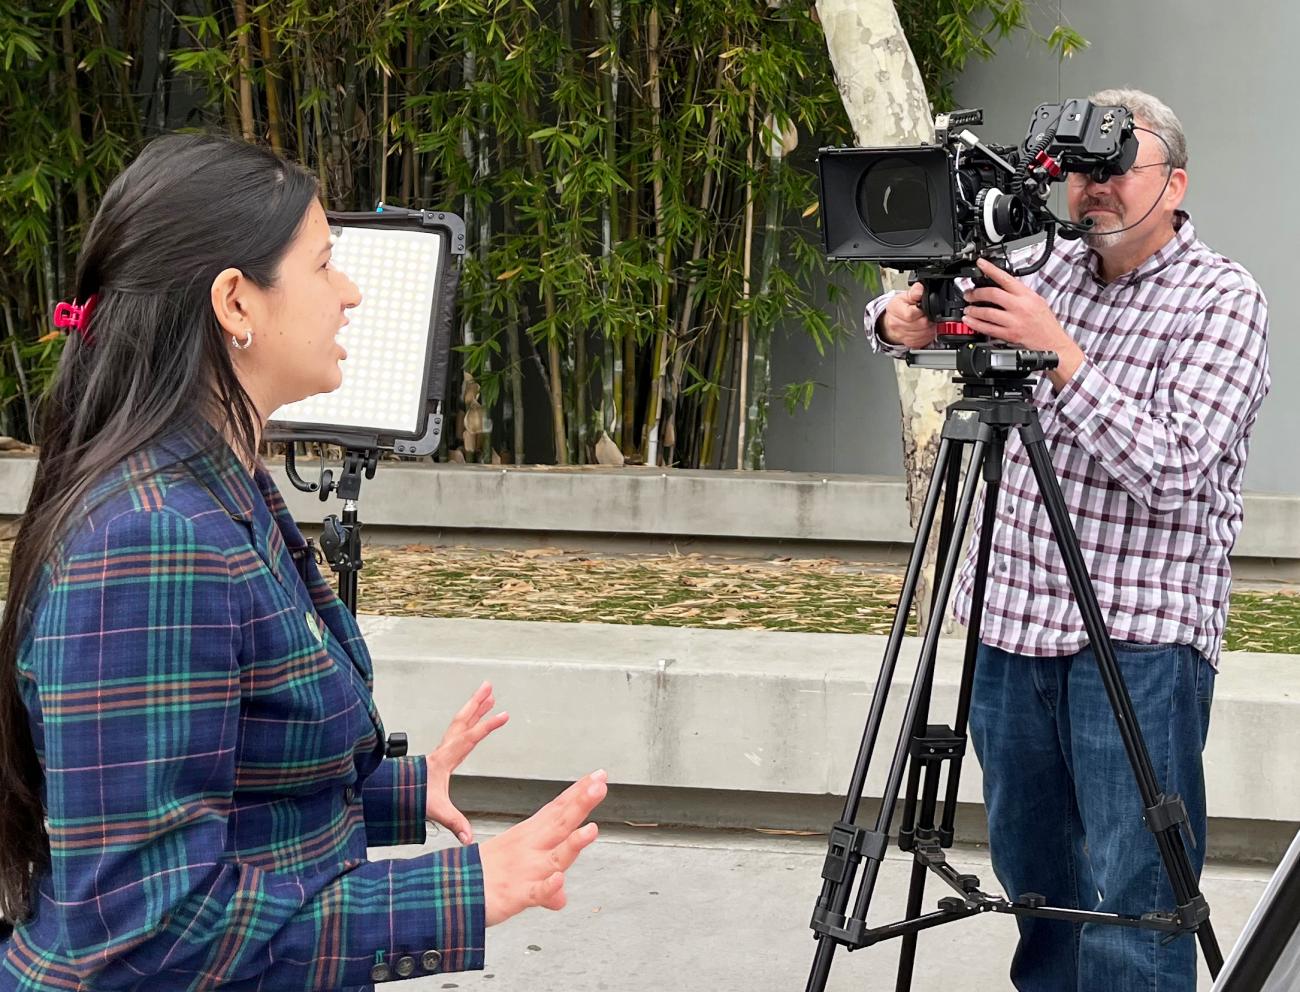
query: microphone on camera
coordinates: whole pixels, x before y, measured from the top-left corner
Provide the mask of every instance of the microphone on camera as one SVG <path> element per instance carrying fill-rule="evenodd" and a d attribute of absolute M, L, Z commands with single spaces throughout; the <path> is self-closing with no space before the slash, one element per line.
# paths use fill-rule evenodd
<path fill-rule="evenodd" d="M 1095 218 L 1087 217 L 1082 220 L 1070 225 L 1060 224 L 1056 235 L 1063 240 L 1075 240 L 1087 234 L 1095 225 Z"/>

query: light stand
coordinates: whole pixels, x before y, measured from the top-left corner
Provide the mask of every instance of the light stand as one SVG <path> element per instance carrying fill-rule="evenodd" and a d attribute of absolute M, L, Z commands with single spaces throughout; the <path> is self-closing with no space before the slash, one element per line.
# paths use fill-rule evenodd
<path fill-rule="evenodd" d="M 317 493 L 323 502 L 335 493 L 344 503 L 342 515 L 329 514 L 322 523 L 320 547 L 332 570 L 338 575 L 339 599 L 354 616 L 358 607 L 358 574 L 363 565 L 359 503 L 362 478 L 373 479 L 383 450 L 405 457 L 427 456 L 436 451 L 441 440 L 460 260 L 465 251 L 464 222 L 447 212 L 394 208 L 380 204 L 374 213 L 326 213 L 334 238 L 333 263 L 356 282 L 362 293 L 361 304 L 353 310 L 345 337 L 349 355 L 340 389 L 281 408 L 267 426 L 266 439 L 286 443 L 286 474 L 298 490 Z M 333 471 L 322 467 L 318 482 L 308 482 L 296 471 L 295 444 L 303 441 L 343 447 L 343 465 L 337 481 Z M 397 758 L 407 752 L 406 734 L 392 733 L 388 737 L 386 755 Z"/>

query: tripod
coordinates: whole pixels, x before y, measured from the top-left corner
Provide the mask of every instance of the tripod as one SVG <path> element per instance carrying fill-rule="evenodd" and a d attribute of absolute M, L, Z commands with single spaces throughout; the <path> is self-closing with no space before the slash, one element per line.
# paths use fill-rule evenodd
<path fill-rule="evenodd" d="M 914 352 L 907 360 L 921 367 L 957 370 L 964 397 L 949 408 L 894 620 L 840 821 L 831 828 L 821 892 L 811 919 L 818 945 L 806 989 L 811 992 L 824 990 L 837 946 L 854 950 L 896 937 L 902 940 L 896 989 L 903 992 L 911 988 L 917 934 L 923 930 L 986 912 L 1159 930 L 1173 937 L 1195 930 L 1211 973 L 1218 975 L 1223 959 L 1180 832 L 1189 819 L 1182 798 L 1161 792 L 1116 658 L 1031 397 L 1035 374 L 1056 367 L 1056 355 L 975 344 L 952 351 Z M 1134 916 L 1046 906 L 1043 896 L 1025 892 L 1012 899 L 983 892 L 978 877 L 955 870 L 944 853 L 953 843 L 958 792 L 1006 440 L 1012 428 L 1020 435 L 1062 556 L 1141 797 L 1146 825 L 1152 832 L 1175 896 L 1176 910 Z M 940 624 L 932 622 L 925 636 L 876 822 L 869 830 L 855 822 L 932 527 L 943 494 L 932 617 L 943 617 L 981 476 L 986 486 L 968 637 L 953 726 L 928 724 Z M 865 919 L 889 840 L 890 823 L 911 761 L 898 844 L 914 856 L 905 919 L 870 928 Z M 921 913 L 924 884 L 932 873 L 952 891 L 933 912 Z M 935 825 L 943 766 L 949 766 L 941 821 Z M 964 448 L 972 447 L 969 472 L 961 483 Z M 860 864 L 862 875 L 851 913 L 848 907 Z"/>

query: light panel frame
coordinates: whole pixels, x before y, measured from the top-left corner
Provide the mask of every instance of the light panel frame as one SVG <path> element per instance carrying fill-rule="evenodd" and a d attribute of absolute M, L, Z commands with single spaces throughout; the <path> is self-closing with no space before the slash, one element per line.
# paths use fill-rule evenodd
<path fill-rule="evenodd" d="M 340 334 L 350 355 L 343 365 L 344 381 L 338 390 L 313 396 L 275 411 L 266 428 L 266 440 L 281 442 L 321 442 L 356 450 L 386 450 L 409 457 L 432 454 L 440 444 L 444 420 L 444 403 L 454 330 L 456 293 L 465 246 L 464 223 L 457 215 L 442 211 L 409 210 L 381 205 L 376 212 L 326 212 L 331 229 L 339 237 L 335 247 L 335 261 L 362 291 L 362 303 L 350 315 L 350 326 Z M 425 333 L 410 343 L 406 353 L 390 357 L 372 352 L 378 342 L 367 339 L 367 320 L 374 326 L 400 319 L 409 309 L 412 320 L 424 320 Z M 382 390 L 392 385 L 383 378 L 407 370 L 412 359 L 420 364 L 418 380 L 408 379 L 400 402 L 378 416 L 360 406 L 339 408 L 355 398 L 355 389 Z M 349 391 L 348 365 L 356 356 L 362 380 L 353 379 Z M 402 277 L 399 281 L 383 282 L 385 273 L 374 268 L 386 265 Z M 415 348 L 422 342 L 424 355 L 415 356 Z M 347 268 L 350 254 L 356 271 Z"/>

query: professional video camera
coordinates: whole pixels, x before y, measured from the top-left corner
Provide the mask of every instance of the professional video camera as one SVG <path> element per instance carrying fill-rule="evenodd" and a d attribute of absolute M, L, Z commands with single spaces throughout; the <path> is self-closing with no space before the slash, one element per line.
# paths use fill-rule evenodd
<path fill-rule="evenodd" d="M 921 309 L 939 325 L 939 344 L 953 348 L 981 340 L 962 322 L 963 298 L 954 281 L 967 276 L 986 286 L 974 263 L 980 256 L 999 261 L 1018 277 L 1036 271 L 1046 260 L 1056 236 L 1077 237 L 1089 231 L 1091 220 L 1078 225 L 1055 216 L 1048 206 L 1051 185 L 1071 172 L 1088 173 L 1100 180 L 1127 172 L 1139 149 L 1130 112 L 1122 106 L 1097 106 L 1084 99 L 1038 106 L 1021 146 L 986 145 L 967 128 L 983 124 L 982 110 L 957 111 L 936 117 L 936 144 L 885 148 L 824 148 L 819 155 L 825 252 L 830 259 L 871 261 L 899 269 L 913 269 L 925 288 Z M 1018 270 L 1010 270 L 1006 244 L 1046 232 L 1048 242 L 1037 262 Z"/>

